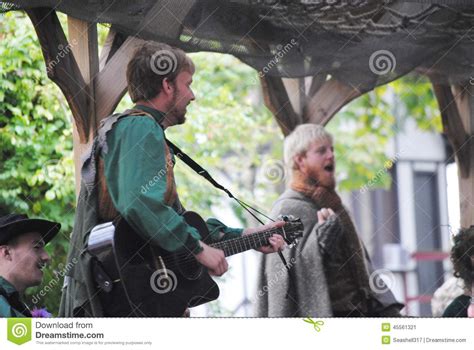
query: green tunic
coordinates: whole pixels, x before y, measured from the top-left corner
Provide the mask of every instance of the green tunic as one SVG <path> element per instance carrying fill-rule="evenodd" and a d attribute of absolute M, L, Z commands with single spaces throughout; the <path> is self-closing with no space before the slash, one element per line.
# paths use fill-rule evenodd
<path fill-rule="evenodd" d="M 0 317 L 10 318 L 11 317 L 30 317 L 28 308 L 20 301 L 20 297 L 18 291 L 7 280 L 0 276 Z M 15 306 L 11 305 L 15 303 Z"/>
<path fill-rule="evenodd" d="M 115 207 L 133 228 L 145 238 L 149 238 L 166 250 L 171 251 L 184 247 L 195 253 L 202 249 L 198 243 L 200 236 L 197 230 L 186 223 L 180 214 L 182 210 L 179 200 L 173 208 L 165 204 L 164 199 L 167 185 L 165 147 L 165 136 L 160 124 L 164 116 L 161 112 L 145 106 L 137 105 L 134 109 L 139 109 L 154 117 L 155 121 L 146 117 L 134 116 L 124 117 L 116 124 L 107 137 L 107 153 L 103 156 L 105 164 L 105 175 L 110 196 Z M 213 241 L 224 240 L 241 236 L 242 230 L 229 228 L 216 219 L 209 219 L 207 223 Z M 175 160 L 172 154 L 173 164 Z"/>

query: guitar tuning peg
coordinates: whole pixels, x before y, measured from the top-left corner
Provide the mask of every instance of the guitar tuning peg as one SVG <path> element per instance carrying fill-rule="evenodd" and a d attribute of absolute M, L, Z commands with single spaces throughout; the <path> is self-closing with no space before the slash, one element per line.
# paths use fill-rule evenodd
<path fill-rule="evenodd" d="M 286 222 L 296 221 L 295 220 L 297 219 L 292 215 L 280 215 L 276 218 L 279 220 L 282 220 Z"/>

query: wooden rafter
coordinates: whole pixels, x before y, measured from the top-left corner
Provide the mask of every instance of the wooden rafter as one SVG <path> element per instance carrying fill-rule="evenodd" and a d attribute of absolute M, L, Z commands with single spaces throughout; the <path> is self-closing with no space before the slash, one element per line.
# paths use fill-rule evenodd
<path fill-rule="evenodd" d="M 98 75 L 95 81 L 96 94 L 95 95 L 97 108 L 96 112 L 98 121 L 99 121 L 112 113 L 124 95 L 127 89 L 126 72 L 126 68 L 127 64 L 137 47 L 144 44 L 144 41 L 135 37 L 128 37 L 115 51 Z"/>
<path fill-rule="evenodd" d="M 78 129 L 79 135 L 81 142 L 86 142 L 88 138 L 88 131 L 90 127 L 90 122 L 88 116 L 89 100 L 87 89 L 87 85 L 83 78 L 79 67 L 76 61 L 69 42 L 67 40 L 58 18 L 55 12 L 48 8 L 36 8 L 25 10 L 33 24 L 39 40 L 45 61 L 48 77 L 59 86 L 67 101 Z"/>
<path fill-rule="evenodd" d="M 332 78 L 321 83 L 322 78 L 318 78 L 317 82 L 313 80 L 314 84 L 310 90 L 312 94 L 309 97 L 308 102 L 303 111 L 303 120 L 308 123 L 312 123 L 326 125 L 339 110 L 354 99 L 360 96 L 365 92 L 355 87 L 347 85 L 333 78 Z"/>
<path fill-rule="evenodd" d="M 99 61 L 99 70 L 102 70 L 108 62 L 117 51 L 123 43 L 124 43 L 128 36 L 122 33 L 117 32 L 112 28 L 110 28 L 104 44 L 101 51 Z"/>
<path fill-rule="evenodd" d="M 285 136 L 289 134 L 294 128 L 302 122 L 300 115 L 296 113 L 291 104 L 285 87 L 282 81 L 282 78 L 276 77 L 266 76 L 260 79 L 261 83 L 264 101 L 265 105 L 272 113 L 275 117 L 277 122 Z"/>

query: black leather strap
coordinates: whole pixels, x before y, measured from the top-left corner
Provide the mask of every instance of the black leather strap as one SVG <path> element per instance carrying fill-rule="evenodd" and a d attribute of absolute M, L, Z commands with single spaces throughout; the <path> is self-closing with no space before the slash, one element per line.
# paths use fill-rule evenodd
<path fill-rule="evenodd" d="M 274 220 L 257 209 L 242 201 L 234 196 L 230 191 L 213 179 L 211 175 L 201 166 L 185 153 L 177 146 L 167 139 L 165 139 L 170 149 L 172 149 L 174 154 L 199 175 L 203 177 L 215 187 L 221 190 L 226 193 L 229 197 L 233 199 L 255 218 L 259 223 L 263 224 L 265 223 L 254 214 L 257 213 L 274 222 Z"/>
<path fill-rule="evenodd" d="M 213 179 L 209 173 L 202 167 L 190 157 L 185 153 L 177 146 L 167 139 L 165 139 L 169 148 L 172 149 L 173 153 L 183 161 L 187 165 L 199 175 L 203 177 L 215 187 L 223 191 L 231 198 L 235 200 L 248 212 L 259 222 L 263 225 L 263 221 L 258 218 L 251 210 L 252 210 L 261 215 L 272 221 L 275 221 L 273 219 L 254 208 L 242 201 L 236 198 L 230 191 Z M 293 265 L 289 265 L 283 255 L 281 251 L 279 251 L 278 254 L 289 275 L 289 283 L 286 298 L 296 301 L 296 294 L 294 277 L 291 271 Z"/>

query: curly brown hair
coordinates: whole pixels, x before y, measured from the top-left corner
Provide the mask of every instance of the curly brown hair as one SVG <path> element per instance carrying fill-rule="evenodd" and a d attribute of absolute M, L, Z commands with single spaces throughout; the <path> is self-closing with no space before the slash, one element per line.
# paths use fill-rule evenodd
<path fill-rule="evenodd" d="M 471 290 L 471 287 L 474 280 L 474 225 L 467 228 L 461 228 L 458 234 L 454 236 L 454 245 L 451 251 L 451 258 L 454 268 L 454 276 L 463 279 L 466 289 Z"/>

